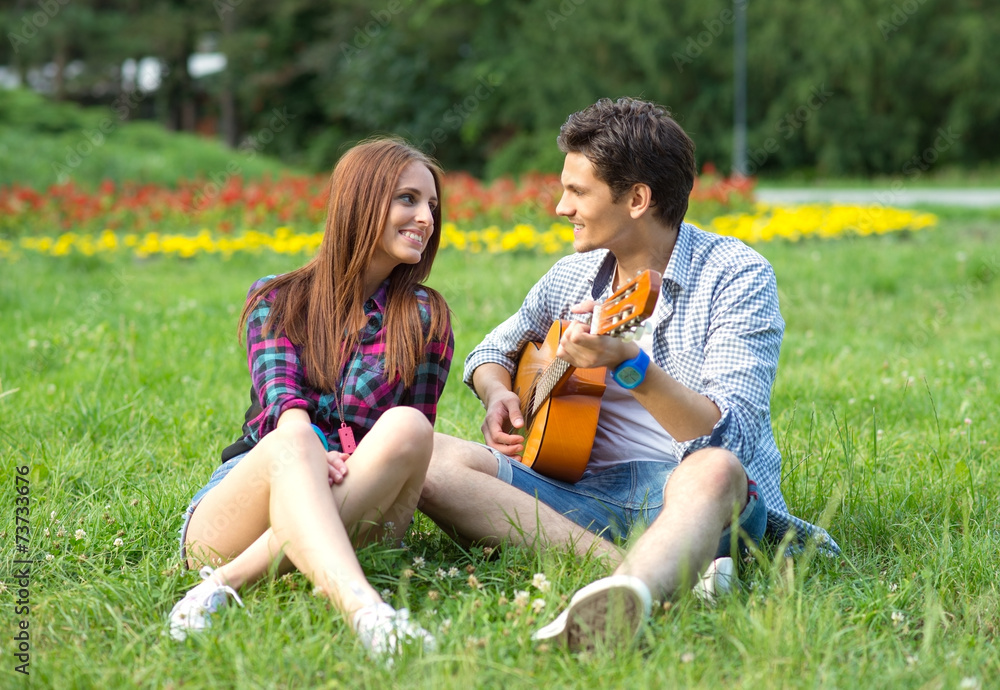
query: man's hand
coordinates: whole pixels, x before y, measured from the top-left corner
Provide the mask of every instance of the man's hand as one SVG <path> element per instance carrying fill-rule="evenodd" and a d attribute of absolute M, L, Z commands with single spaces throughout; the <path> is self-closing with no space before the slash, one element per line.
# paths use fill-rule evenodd
<path fill-rule="evenodd" d="M 495 392 L 490 398 L 484 422 L 481 428 L 487 445 L 511 457 L 520 457 L 524 450 L 523 438 L 519 435 L 511 432 L 524 426 L 524 420 L 520 410 L 520 402 L 517 395 L 509 389 Z"/>
<path fill-rule="evenodd" d="M 563 333 L 556 353 L 557 357 L 566 361 L 578 368 L 606 367 L 613 368 L 625 360 L 638 355 L 638 344 L 626 342 L 622 339 L 599 335 L 590 335 L 590 325 L 579 322 L 572 322 Z M 572 313 L 592 313 L 595 303 L 591 299 L 571 307 Z"/>

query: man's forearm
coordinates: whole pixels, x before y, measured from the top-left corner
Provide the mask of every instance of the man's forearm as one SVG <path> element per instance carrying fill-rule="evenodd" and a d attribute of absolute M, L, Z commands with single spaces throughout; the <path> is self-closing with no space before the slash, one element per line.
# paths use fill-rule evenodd
<path fill-rule="evenodd" d="M 508 371 L 502 366 L 496 363 L 488 362 L 476 368 L 473 373 L 472 382 L 477 395 L 486 407 L 488 406 L 491 396 L 498 391 L 512 391 L 512 380 Z"/>
<path fill-rule="evenodd" d="M 674 439 L 680 442 L 688 441 L 710 433 L 721 417 L 721 412 L 715 403 L 709 398 L 686 387 L 652 362 L 647 371 L 646 380 L 632 391 L 635 398 Z"/>

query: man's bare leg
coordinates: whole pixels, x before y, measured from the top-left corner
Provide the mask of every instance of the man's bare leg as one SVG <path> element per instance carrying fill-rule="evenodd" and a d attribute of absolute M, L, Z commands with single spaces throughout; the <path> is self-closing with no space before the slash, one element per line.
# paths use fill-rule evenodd
<path fill-rule="evenodd" d="M 746 505 L 748 488 L 746 473 L 735 455 L 721 448 L 706 448 L 689 455 L 675 470 L 665 488 L 663 509 L 657 518 L 629 550 L 615 573 L 635 576 L 645 582 L 655 597 L 672 598 L 677 593 L 691 588 L 715 556 L 722 532 L 732 519 L 735 504 L 741 510 Z"/>
<path fill-rule="evenodd" d="M 545 546 L 564 545 L 580 555 L 591 554 L 607 557 L 611 567 L 621 562 L 622 551 L 612 543 L 581 527 L 530 495 L 497 478 L 497 461 L 492 452 L 475 443 L 438 433 L 434 437 L 434 449 L 418 508 L 432 519 L 450 536 L 464 543 L 497 544 L 504 540 L 517 545 L 535 549 Z"/>
<path fill-rule="evenodd" d="M 746 505 L 748 486 L 745 472 L 736 457 L 728 451 L 716 448 L 707 448 L 692 454 L 674 471 L 664 490 L 664 507 L 654 522 L 631 547 L 614 575 L 594 582 L 578 591 L 573 597 L 568 608 L 554 621 L 536 632 L 533 638 L 564 644 L 574 651 L 590 650 L 603 646 L 627 644 L 634 639 L 650 612 L 652 597 L 670 598 L 688 589 L 697 581 L 697 576 L 714 558 L 722 532 L 732 519 L 734 505 L 741 509 Z"/>

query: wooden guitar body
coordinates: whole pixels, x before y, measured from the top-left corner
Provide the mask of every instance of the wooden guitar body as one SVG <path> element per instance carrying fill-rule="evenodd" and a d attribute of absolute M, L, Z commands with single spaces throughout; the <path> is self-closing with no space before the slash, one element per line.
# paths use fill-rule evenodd
<path fill-rule="evenodd" d="M 606 367 L 578 369 L 556 356 L 560 340 L 570 321 L 557 321 L 552 324 L 543 342 L 527 344 L 520 354 L 512 388 L 518 396 L 525 423 L 522 432 L 525 438 L 525 448 L 521 462 L 543 475 L 571 483 L 578 481 L 588 465 L 599 418 L 601 398 L 605 389 Z M 595 307 L 590 327 L 591 334 L 625 338 L 639 337 L 640 323 L 652 314 L 661 284 L 661 274 L 647 270 L 620 288 L 606 300 Z"/>
<path fill-rule="evenodd" d="M 534 414 L 530 412 L 533 404 L 524 405 L 525 417 L 525 448 L 521 461 L 539 473 L 560 480 L 573 483 L 579 480 L 588 463 L 598 422 L 601 398 L 605 389 L 605 368 L 579 369 L 568 367 L 555 384 L 549 397 L 540 404 Z M 569 322 L 559 321 L 553 323 L 543 342 L 528 344 L 522 352 L 514 383 L 514 391 L 520 396 L 523 391 L 535 390 L 539 378 L 556 358 L 555 354 L 562 334 Z"/>

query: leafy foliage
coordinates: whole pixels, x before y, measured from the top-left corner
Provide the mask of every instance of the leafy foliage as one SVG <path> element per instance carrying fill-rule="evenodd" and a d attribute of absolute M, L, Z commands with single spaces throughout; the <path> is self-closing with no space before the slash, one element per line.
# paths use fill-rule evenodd
<path fill-rule="evenodd" d="M 666 104 L 699 145 L 699 160 L 727 168 L 732 141 L 734 4 L 728 0 L 608 3 L 583 0 L 436 0 L 432 2 L 393 0 L 375 5 L 358 0 L 273 2 L 262 0 L 163 0 L 139 5 L 129 0 L 74 0 L 24 42 L 0 43 L 0 54 L 27 77 L 49 62 L 58 68 L 52 90 L 57 97 L 111 102 L 123 87 L 119 67 L 123 59 L 153 55 L 167 67 L 166 81 L 148 110 L 173 128 L 217 127 L 232 146 L 267 129 L 277 107 L 293 117 L 265 151 L 311 170 L 327 170 L 345 147 L 375 132 L 398 132 L 439 157 L 447 166 L 490 177 L 534 171 L 556 172 L 561 159 L 554 147 L 554 135 L 568 114 L 603 97 L 640 96 Z M 980 0 L 851 0 L 844 2 L 753 0 L 747 7 L 748 145 L 753 172 L 805 171 L 806 175 L 881 174 L 911 179 L 946 166 L 973 166 L 1000 158 L 1000 142 L 993 131 L 1000 114 L 1000 53 L 1000 5 Z M 187 74 L 186 57 L 201 44 L 222 50 L 229 60 L 226 72 L 195 80 Z M 37 5 L 23 1 L 0 14 L 2 25 L 22 32 Z M 85 68 L 74 72 L 66 67 L 77 58 Z"/>

